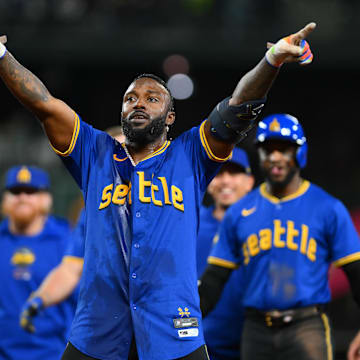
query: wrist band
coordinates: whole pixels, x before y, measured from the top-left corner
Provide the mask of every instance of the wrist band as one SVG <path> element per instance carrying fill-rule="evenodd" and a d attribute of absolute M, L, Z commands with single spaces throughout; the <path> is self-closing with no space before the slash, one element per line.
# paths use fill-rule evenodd
<path fill-rule="evenodd" d="M 0 59 L 2 59 L 5 55 L 7 50 L 5 46 L 6 45 L 3 45 L 0 41 Z"/>
<path fill-rule="evenodd" d="M 276 62 L 274 58 L 275 46 L 274 44 L 265 54 L 265 58 L 268 64 L 273 67 L 277 69 L 281 67 L 283 63 L 281 62 Z"/>

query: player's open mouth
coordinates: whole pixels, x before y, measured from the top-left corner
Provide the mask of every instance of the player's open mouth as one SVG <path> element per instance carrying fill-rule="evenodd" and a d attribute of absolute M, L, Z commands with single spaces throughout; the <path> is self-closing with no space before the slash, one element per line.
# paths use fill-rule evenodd
<path fill-rule="evenodd" d="M 136 125 L 137 124 L 139 124 L 140 125 L 148 122 L 150 118 L 149 115 L 141 111 L 137 111 L 130 115 L 129 119 L 131 122 L 132 123 Z"/>

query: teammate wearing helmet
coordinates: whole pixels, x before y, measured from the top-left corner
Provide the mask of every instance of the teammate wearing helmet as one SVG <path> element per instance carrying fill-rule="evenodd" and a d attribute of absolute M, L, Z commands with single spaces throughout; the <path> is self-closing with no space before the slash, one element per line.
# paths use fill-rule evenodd
<path fill-rule="evenodd" d="M 215 294 L 219 295 L 232 269 L 243 266 L 245 279 L 243 304 L 246 308 L 242 340 L 242 360 L 282 359 L 309 360 L 332 359 L 333 353 L 332 335 L 324 307 L 330 300 L 327 272 L 331 263 L 343 268 L 350 281 L 355 300 L 360 304 L 360 242 L 348 212 L 342 202 L 300 176 L 300 170 L 306 166 L 307 145 L 305 136 L 301 126 L 295 117 L 285 114 L 276 114 L 267 117 L 259 123 L 256 138 L 256 144 L 265 182 L 234 205 L 228 211 L 220 228 L 219 240 L 208 260 L 209 265 L 202 278 L 200 287 L 201 305 L 204 317 L 213 308 L 217 300 Z"/>

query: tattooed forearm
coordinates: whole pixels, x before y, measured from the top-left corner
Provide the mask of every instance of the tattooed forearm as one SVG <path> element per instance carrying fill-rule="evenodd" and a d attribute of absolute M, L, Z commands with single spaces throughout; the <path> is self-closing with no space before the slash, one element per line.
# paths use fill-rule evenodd
<path fill-rule="evenodd" d="M 52 97 L 42 82 L 33 74 L 16 61 L 16 60 L 8 51 L 0 63 L 0 76 L 6 85 L 15 96 L 27 107 L 36 112 L 39 103 L 48 101 Z"/>
<path fill-rule="evenodd" d="M 242 103 L 251 100 L 259 99 L 264 98 L 267 94 L 270 88 L 278 73 L 278 70 L 269 66 L 264 59 L 256 66 L 256 67 L 249 72 L 241 79 L 233 93 L 232 97 L 233 105 Z"/>

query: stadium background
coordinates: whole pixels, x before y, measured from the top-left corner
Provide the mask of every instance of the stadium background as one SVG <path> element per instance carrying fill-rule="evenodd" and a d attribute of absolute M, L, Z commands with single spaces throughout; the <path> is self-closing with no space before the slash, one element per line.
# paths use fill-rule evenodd
<path fill-rule="evenodd" d="M 194 87 L 192 95 L 184 100 L 176 100 L 177 120 L 170 133 L 174 137 L 204 119 L 220 99 L 230 95 L 240 77 L 264 55 L 267 41 L 276 41 L 279 37 L 296 31 L 311 20 L 319 24 L 310 41 L 315 58 L 311 66 L 301 69 L 295 64 L 285 66 L 271 91 L 264 115 L 276 112 L 287 112 L 298 117 L 304 126 L 309 144 L 309 156 L 304 175 L 341 199 L 352 211 L 360 207 L 360 178 L 358 120 L 360 49 L 356 38 L 360 16 L 360 2 L 353 0 L 307 0 L 303 1 L 283 0 L 69 0 L 0 0 L 0 34 L 8 34 L 8 47 L 18 60 L 40 77 L 54 95 L 64 100 L 78 112 L 85 121 L 102 130 L 117 123 L 122 95 L 133 78 L 141 72 L 153 72 L 168 80 L 169 76 L 179 72 L 187 73 Z M 0 89 L 0 176 L 9 166 L 22 163 L 40 165 L 51 173 L 55 202 L 54 213 L 68 217 L 71 205 L 80 192 L 56 155 L 52 152 L 37 120 L 19 105 L 2 83 Z M 340 351 L 345 351 L 348 342 L 358 327 L 360 316 L 351 299 L 345 297 L 334 303 L 333 311 Z M 260 180 L 252 133 L 242 145 L 249 152 L 253 170 Z M 353 316 L 343 317 L 344 311 Z"/>
<path fill-rule="evenodd" d="M 164 60 L 177 53 L 188 61 L 188 74 L 195 85 L 191 98 L 176 101 L 177 120 L 171 132 L 172 137 L 200 122 L 223 97 L 230 95 L 239 78 L 263 56 L 267 41 L 276 41 L 280 36 L 297 30 L 309 21 L 317 21 L 318 27 L 310 39 L 315 58 L 313 65 L 303 69 L 294 64 L 284 67 L 271 92 L 264 114 L 275 112 L 288 112 L 298 117 L 304 125 L 309 143 L 309 160 L 304 175 L 341 199 L 351 208 L 360 207 L 360 167 L 357 160 L 360 149 L 358 138 L 357 116 L 360 49 L 355 39 L 360 15 L 360 3 L 356 1 L 326 0 L 301 1 L 279 0 L 109 0 L 105 1 L 89 0 L 0 0 L 0 33 L 8 34 L 8 47 L 21 62 L 41 78 L 53 94 L 69 103 L 86 121 L 101 129 L 117 123 L 122 94 L 134 76 L 142 72 L 154 72 L 168 80 L 168 76 L 164 71 Z M 51 150 L 36 119 L 19 105 L 4 86 L 0 85 L 1 112 L 0 121 L 0 172 L 15 163 L 39 164 L 51 172 L 55 197 L 55 214 L 67 214 L 69 201 L 78 195 L 75 184 Z M 243 145 L 249 152 L 256 173 L 256 158 L 251 137 Z M 187 70 L 176 65 L 172 72 Z"/>

